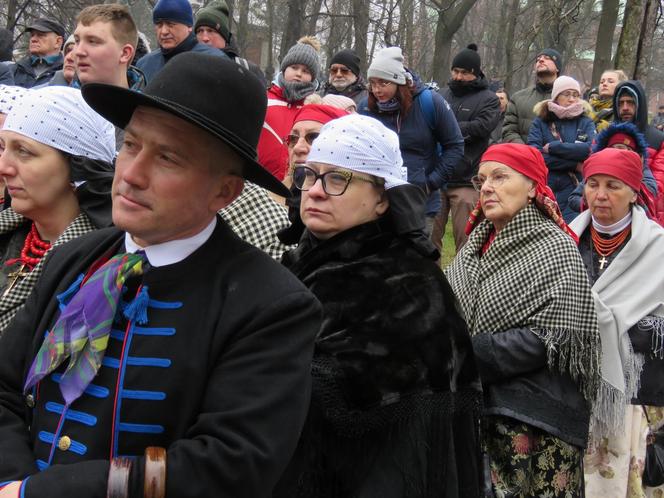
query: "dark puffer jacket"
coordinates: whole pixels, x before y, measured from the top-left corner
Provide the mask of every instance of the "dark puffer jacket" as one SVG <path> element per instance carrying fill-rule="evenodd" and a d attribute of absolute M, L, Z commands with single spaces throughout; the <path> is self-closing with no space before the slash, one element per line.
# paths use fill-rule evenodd
<path fill-rule="evenodd" d="M 505 143 L 527 143 L 529 131 L 532 123 L 536 116 L 532 108 L 539 102 L 551 97 L 552 85 L 547 85 L 539 83 L 534 86 L 520 90 L 513 94 L 509 101 L 505 114 L 502 133 L 502 141 Z"/>
<path fill-rule="evenodd" d="M 366 83 L 360 75 L 355 83 L 350 85 L 341 91 L 338 90 L 328 82 L 325 85 L 321 94 L 323 96 L 328 94 L 337 95 L 341 95 L 353 99 L 358 106 L 363 100 L 367 98 L 368 92 Z"/>
<path fill-rule="evenodd" d="M 473 80 L 469 85 L 460 85 L 452 81 L 441 93 L 453 110 L 464 140 L 464 156 L 458 164 L 449 182 L 447 187 L 472 187 L 470 180 L 476 173 L 481 156 L 488 147 L 491 134 L 501 118 L 499 101 L 495 93 L 489 90 L 487 80 L 483 77 Z"/>
<path fill-rule="evenodd" d="M 400 111 L 390 112 L 376 112 L 369 109 L 365 99 L 358 107 L 358 113 L 373 117 L 398 134 L 403 161 L 408 173 L 408 181 L 429 191 L 430 195 L 425 210 L 427 216 L 435 216 L 440 208 L 440 196 L 437 189 L 446 187 L 458 164 L 463 159 L 464 141 L 452 109 L 442 96 L 423 85 L 415 78 L 415 90 L 411 107 L 405 117 Z M 430 128 L 424 113 L 422 102 L 423 92 L 431 92 L 433 103 L 434 130 Z M 438 143 L 442 148 L 442 154 L 439 153 Z"/>
<path fill-rule="evenodd" d="M 13 73 L 14 85 L 26 88 L 31 88 L 39 85 L 46 84 L 53 78 L 55 72 L 63 68 L 63 57 L 60 53 L 47 68 L 37 76 L 31 64 L 31 56 L 29 55 L 16 62 L 13 68 Z"/>

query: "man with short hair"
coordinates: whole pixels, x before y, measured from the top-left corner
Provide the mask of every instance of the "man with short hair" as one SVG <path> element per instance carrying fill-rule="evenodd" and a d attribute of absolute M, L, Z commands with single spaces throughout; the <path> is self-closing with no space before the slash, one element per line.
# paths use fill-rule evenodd
<path fill-rule="evenodd" d="M 562 73 L 563 63 L 561 54 L 553 48 L 548 48 L 540 51 L 536 58 L 534 68 L 536 75 L 536 82 L 534 86 L 523 89 L 513 94 L 505 113 L 502 136 L 502 142 L 507 143 L 527 143 L 530 126 L 535 117 L 533 109 L 538 102 L 550 98 L 554 80 Z"/>
<path fill-rule="evenodd" d="M 261 82 L 267 90 L 268 83 L 263 72 L 257 65 L 246 59 L 239 56 L 235 41 L 233 34 L 230 30 L 229 15 L 229 10 L 225 0 L 214 0 L 196 13 L 196 21 L 194 27 L 194 31 L 199 42 L 221 50 L 232 60 L 250 70 Z"/>
<path fill-rule="evenodd" d="M 204 53 L 226 58 L 227 56 L 221 51 L 197 41 L 196 36 L 191 30 L 194 23 L 192 8 L 188 0 L 159 0 L 153 10 L 153 22 L 155 26 L 158 48 L 141 58 L 136 65 L 144 74 L 149 83 L 173 56 L 190 51 Z"/>
<path fill-rule="evenodd" d="M 130 65 L 133 58 L 138 38 L 137 28 L 127 6 L 119 4 L 100 4 L 86 7 L 79 14 L 76 19 L 77 25 L 74 32 L 75 46 L 73 53 L 78 83 L 82 84 L 93 83 L 102 83 L 139 90 L 145 85 L 145 79 L 142 73 Z"/>
<path fill-rule="evenodd" d="M 26 88 L 31 88 L 38 85 L 48 83 L 55 73 L 63 67 L 63 57 L 61 52 L 65 31 L 61 24 L 54 20 L 46 18 L 40 18 L 29 26 L 26 31 L 30 33 L 29 54 L 13 66 L 13 74 L 14 84 Z"/>
<path fill-rule="evenodd" d="M 293 454 L 309 407 L 313 343 L 320 325 L 320 303 L 291 273 L 264 253 L 240 240 L 216 213 L 238 197 L 245 179 L 285 196 L 289 191 L 256 162 L 256 148 L 266 108 L 265 91 L 248 71 L 229 60 L 196 52 L 177 55 L 141 93 L 106 84 L 86 84 L 82 90 L 85 99 L 97 112 L 126 131 L 125 143 L 117 158 L 112 194 L 114 228 L 98 230 L 54 251 L 24 309 L 0 338 L 0 489 L 0 498 L 47 496 L 51 498 L 118 496 L 144 496 L 144 488 L 173 497 L 267 497 Z"/>
<path fill-rule="evenodd" d="M 489 89 L 489 85 L 481 68 L 481 61 L 477 45 L 470 44 L 453 57 L 451 72 L 452 76 L 447 87 L 441 93 L 453 111 L 464 139 L 464 153 L 462 158 L 457 164 L 447 184 L 447 188 L 440 191 L 442 206 L 435 219 L 432 234 L 432 241 L 438 249 L 442 250 L 442 241 L 449 215 L 451 215 L 456 250 L 458 251 L 467 240 L 465 230 L 468 218 L 479 200 L 479 194 L 473 187 L 471 179 L 477 172 L 481 156 L 488 147 L 490 136 L 500 118 L 500 106 L 496 94 Z"/>
<path fill-rule="evenodd" d="M 328 80 L 323 89 L 322 95 L 332 94 L 345 96 L 354 100 L 357 106 L 368 94 L 366 83 L 360 74 L 360 59 L 354 51 L 349 49 L 345 49 L 339 51 L 333 55 L 328 66 L 329 75 Z"/>

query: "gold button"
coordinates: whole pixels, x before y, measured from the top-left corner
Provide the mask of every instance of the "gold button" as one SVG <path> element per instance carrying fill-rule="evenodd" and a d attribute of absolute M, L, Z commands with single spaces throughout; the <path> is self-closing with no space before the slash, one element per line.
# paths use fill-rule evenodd
<path fill-rule="evenodd" d="M 32 394 L 28 394 L 25 399 L 26 405 L 30 408 L 34 408 L 35 406 L 35 400 L 33 395 Z"/>
<path fill-rule="evenodd" d="M 71 444 L 71 440 L 68 436 L 64 436 L 59 439 L 58 446 L 58 448 L 63 451 L 67 451 L 70 448 Z"/>

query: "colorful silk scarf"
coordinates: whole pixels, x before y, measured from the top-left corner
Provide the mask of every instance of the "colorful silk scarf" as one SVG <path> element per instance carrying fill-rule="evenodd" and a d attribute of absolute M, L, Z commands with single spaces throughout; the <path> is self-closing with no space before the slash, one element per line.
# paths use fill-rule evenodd
<path fill-rule="evenodd" d="M 143 275 L 146 259 L 144 253 L 116 255 L 99 268 L 80 288 L 63 310 L 60 316 L 44 340 L 28 373 L 24 389 L 26 392 L 47 375 L 55 370 L 69 358 L 69 362 L 60 382 L 60 388 L 67 407 L 80 396 L 96 375 L 101 365 L 108 343 L 109 336 L 120 300 L 124 283 L 129 277 Z M 125 315 L 135 312 L 136 304 L 140 295 L 124 310 Z"/>

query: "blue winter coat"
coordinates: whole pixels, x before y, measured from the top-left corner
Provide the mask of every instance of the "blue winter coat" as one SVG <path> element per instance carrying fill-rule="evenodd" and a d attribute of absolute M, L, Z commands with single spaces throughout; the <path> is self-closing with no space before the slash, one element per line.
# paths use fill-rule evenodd
<path fill-rule="evenodd" d="M 136 67 L 145 75 L 146 83 L 149 83 L 154 77 L 165 65 L 175 55 L 189 51 L 196 52 L 200 52 L 226 58 L 228 57 L 224 52 L 216 48 L 198 42 L 194 34 L 190 33 L 191 34 L 175 48 L 165 53 L 159 48 L 145 55 L 136 63 Z"/>
<path fill-rule="evenodd" d="M 416 89 L 411 107 L 405 117 L 399 112 L 376 112 L 369 109 L 365 98 L 358 107 L 358 113 L 373 117 L 398 134 L 404 164 L 407 168 L 409 182 L 431 191 L 425 210 L 427 216 L 435 216 L 441 207 L 438 189 L 445 188 L 464 153 L 464 141 L 456 119 L 449 105 L 439 93 L 432 91 L 416 81 Z M 430 92 L 433 100 L 434 129 L 430 129 L 422 107 L 421 99 L 423 92 Z M 439 150 L 438 143 L 442 149 L 442 155 Z"/>
<path fill-rule="evenodd" d="M 568 204 L 568 199 L 570 195 L 582 180 L 582 175 L 576 171 L 578 163 L 585 161 L 591 152 L 591 145 L 595 137 L 595 125 L 591 118 L 584 114 L 576 118 L 561 120 L 547 110 L 548 100 L 539 103 L 534 110 L 538 117 L 532 123 L 528 137 L 528 144 L 538 149 L 542 154 L 549 171 L 548 178 L 548 183 L 555 195 L 566 223 L 572 221 L 577 214 Z M 551 130 L 554 125 L 560 139 L 556 138 Z M 549 143 L 549 153 L 543 153 L 543 147 Z"/>
<path fill-rule="evenodd" d="M 5 62 L 0 62 L 0 84 L 9 85 L 14 85 L 14 81 L 13 74 L 8 64 L 4 63 Z"/>
<path fill-rule="evenodd" d="M 53 59 L 48 68 L 37 76 L 31 64 L 31 56 L 29 55 L 18 61 L 13 66 L 13 73 L 14 85 L 25 88 L 29 88 L 48 83 L 53 77 L 55 72 L 63 68 L 63 57 L 61 53 L 57 57 L 53 55 Z"/>

